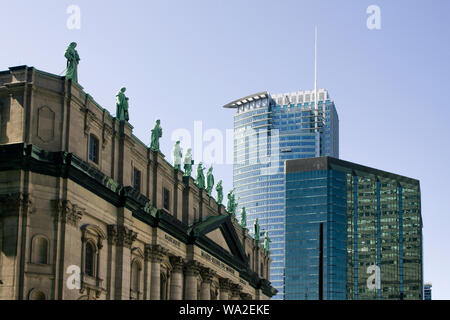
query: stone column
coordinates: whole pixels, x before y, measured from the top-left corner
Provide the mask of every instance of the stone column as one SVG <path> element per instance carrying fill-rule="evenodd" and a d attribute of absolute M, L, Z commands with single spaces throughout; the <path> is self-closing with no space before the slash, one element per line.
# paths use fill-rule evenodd
<path fill-rule="evenodd" d="M 185 269 L 185 300 L 196 300 L 198 299 L 197 294 L 197 281 L 200 271 L 200 264 L 195 261 L 191 261 L 186 264 Z"/>
<path fill-rule="evenodd" d="M 219 282 L 220 296 L 220 300 L 229 300 L 231 284 L 231 282 L 229 279 L 221 278 L 220 277 Z"/>
<path fill-rule="evenodd" d="M 171 256 L 170 261 L 172 265 L 172 269 L 170 289 L 170 300 L 182 300 L 183 278 L 183 269 L 184 261 L 185 260 L 180 257 L 175 256 Z"/>
<path fill-rule="evenodd" d="M 109 244 L 114 247 L 115 253 L 115 275 L 113 275 L 115 278 L 114 295 L 114 299 L 119 300 L 125 300 L 130 298 L 130 279 L 131 255 L 131 247 L 137 236 L 137 233 L 130 229 L 122 225 L 117 225 L 113 224 L 107 226 Z"/>
<path fill-rule="evenodd" d="M 150 300 L 160 300 L 160 292 L 161 288 L 160 279 L 161 262 L 167 253 L 166 249 L 159 245 L 152 245 L 147 247 L 148 252 L 151 263 L 151 269 Z"/>
<path fill-rule="evenodd" d="M 214 271 L 208 268 L 201 268 L 200 275 L 201 273 L 202 280 L 200 296 L 200 300 L 211 300 L 211 284 L 213 279 L 215 275 Z"/>
<path fill-rule="evenodd" d="M 232 284 L 231 287 L 231 300 L 240 300 L 240 295 L 242 288 L 243 287 L 237 284 Z"/>

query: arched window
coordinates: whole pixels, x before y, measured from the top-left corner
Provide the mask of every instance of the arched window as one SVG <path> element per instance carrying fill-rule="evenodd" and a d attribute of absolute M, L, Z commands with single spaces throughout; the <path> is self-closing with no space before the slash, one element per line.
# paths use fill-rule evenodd
<path fill-rule="evenodd" d="M 47 264 L 48 262 L 48 241 L 45 237 L 41 236 L 35 236 L 32 242 L 31 262 L 37 264 Z"/>
<path fill-rule="evenodd" d="M 140 276 L 141 268 L 140 263 L 136 260 L 132 262 L 131 269 L 131 290 L 132 292 L 137 294 L 139 293 L 140 285 Z"/>
<path fill-rule="evenodd" d="M 46 300 L 45 294 L 41 291 L 34 289 L 33 288 L 29 294 L 29 300 Z"/>
<path fill-rule="evenodd" d="M 90 242 L 86 242 L 85 255 L 85 273 L 89 276 L 94 277 L 95 275 L 94 266 L 95 268 L 95 256 L 96 254 L 94 245 Z"/>
<path fill-rule="evenodd" d="M 99 163 L 99 141 L 97 137 L 92 134 L 90 134 L 89 137 L 89 160 L 97 164 Z"/>

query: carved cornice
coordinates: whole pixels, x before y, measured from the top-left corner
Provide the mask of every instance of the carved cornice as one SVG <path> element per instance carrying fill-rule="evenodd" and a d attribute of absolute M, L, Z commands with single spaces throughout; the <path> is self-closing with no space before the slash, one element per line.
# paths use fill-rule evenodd
<path fill-rule="evenodd" d="M 239 297 L 242 290 L 242 286 L 241 285 L 232 283 L 231 286 L 231 292 L 233 297 Z"/>
<path fill-rule="evenodd" d="M 209 268 L 204 268 L 203 266 L 200 270 L 200 274 L 202 278 L 203 282 L 211 283 L 215 276 L 216 276 L 216 272 Z"/>
<path fill-rule="evenodd" d="M 165 257 L 167 256 L 168 252 L 168 250 L 164 248 L 160 245 L 147 245 L 145 249 L 145 251 L 146 259 L 151 261 L 152 262 L 162 262 Z"/>
<path fill-rule="evenodd" d="M 185 269 L 186 275 L 191 276 L 196 276 L 200 275 L 201 265 L 199 262 L 191 260 L 192 261 L 188 261 L 185 265 Z"/>
<path fill-rule="evenodd" d="M 232 283 L 230 279 L 224 278 L 219 278 L 219 286 L 220 290 L 224 291 L 225 290 L 227 291 L 231 289 Z"/>
<path fill-rule="evenodd" d="M 77 228 L 79 222 L 84 214 L 86 209 L 77 206 L 77 205 L 73 204 L 68 200 L 56 200 L 56 208 L 54 216 L 56 222 L 67 223 Z"/>
<path fill-rule="evenodd" d="M 240 294 L 241 300 L 252 300 L 252 295 L 248 293 L 242 293 Z"/>
<path fill-rule="evenodd" d="M 32 197 L 29 195 L 21 192 L 19 193 L 3 195 L 0 195 L 0 213 L 5 216 L 10 215 L 17 215 L 20 211 L 25 215 L 29 215 L 34 212 L 33 205 Z"/>
<path fill-rule="evenodd" d="M 184 268 L 185 261 L 183 258 L 176 256 L 170 256 L 170 262 L 172 266 L 172 272 L 177 273 L 181 273 L 183 270 L 183 266 Z"/>
<path fill-rule="evenodd" d="M 113 245 L 125 247 L 131 249 L 131 244 L 135 241 L 137 237 L 137 233 L 130 229 L 122 225 L 108 225 L 107 229 L 108 233 L 108 242 Z"/>

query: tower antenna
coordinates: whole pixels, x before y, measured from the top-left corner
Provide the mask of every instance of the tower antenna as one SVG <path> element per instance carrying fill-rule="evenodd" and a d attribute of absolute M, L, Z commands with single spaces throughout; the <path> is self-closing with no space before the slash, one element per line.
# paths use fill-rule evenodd
<path fill-rule="evenodd" d="M 317 111 L 318 107 L 318 70 L 317 72 L 318 68 L 317 50 L 318 34 L 317 30 L 317 26 L 315 26 L 315 81 L 314 85 L 315 103 L 315 108 Z"/>

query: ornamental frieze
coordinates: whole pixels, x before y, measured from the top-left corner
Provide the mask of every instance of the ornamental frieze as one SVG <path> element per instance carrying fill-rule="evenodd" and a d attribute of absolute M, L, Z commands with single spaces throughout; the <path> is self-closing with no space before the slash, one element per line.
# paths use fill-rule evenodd
<path fill-rule="evenodd" d="M 127 248 L 131 248 L 132 243 L 136 240 L 137 237 L 137 233 L 130 229 L 122 225 L 108 225 L 107 229 L 108 231 L 108 242 L 111 244 L 118 246 L 122 246 Z"/>
<path fill-rule="evenodd" d="M 67 223 L 72 226 L 77 227 L 85 212 L 85 209 L 73 204 L 68 200 L 56 200 L 56 208 L 54 216 L 56 222 Z"/>

